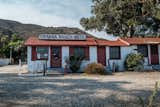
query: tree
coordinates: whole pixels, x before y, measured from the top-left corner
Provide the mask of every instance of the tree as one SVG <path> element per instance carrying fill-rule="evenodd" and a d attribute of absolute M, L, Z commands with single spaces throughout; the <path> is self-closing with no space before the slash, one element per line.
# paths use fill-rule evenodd
<path fill-rule="evenodd" d="M 9 38 L 7 35 L 3 35 L 0 39 L 0 57 L 5 57 L 7 55 L 4 53 L 8 53 L 8 50 L 7 52 Z"/>
<path fill-rule="evenodd" d="M 24 51 L 23 42 L 25 41 L 23 39 L 19 37 L 15 34 L 11 35 L 10 37 L 6 35 L 2 35 L 0 39 L 1 43 L 0 44 L 0 57 L 9 57 L 10 55 L 10 49 L 12 49 L 13 58 L 15 61 L 19 61 L 18 60 L 21 56 L 22 51 Z"/>
<path fill-rule="evenodd" d="M 92 16 L 88 18 L 83 18 L 80 20 L 80 24 L 87 30 L 93 30 L 104 31 L 107 33 L 112 34 L 116 36 L 128 36 L 130 37 L 138 35 L 143 36 L 154 34 L 154 35 L 159 36 L 160 22 L 160 4 L 159 0 L 93 0 L 93 5 L 91 9 Z"/>

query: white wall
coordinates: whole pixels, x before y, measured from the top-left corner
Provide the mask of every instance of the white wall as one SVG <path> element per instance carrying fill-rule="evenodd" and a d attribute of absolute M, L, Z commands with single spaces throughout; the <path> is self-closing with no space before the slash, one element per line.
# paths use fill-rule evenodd
<path fill-rule="evenodd" d="M 69 59 L 69 46 L 63 46 L 62 49 L 62 67 L 65 68 L 66 62 L 65 61 L 68 57 Z"/>
<path fill-rule="evenodd" d="M 32 56 L 32 50 L 31 46 L 28 46 L 27 49 L 27 61 L 28 67 L 28 71 L 32 73 L 37 72 L 42 72 L 43 70 L 44 64 L 47 62 L 43 60 L 39 60 L 33 61 L 31 60 Z M 49 62 L 50 58 L 49 56 L 47 63 L 47 66 L 50 67 L 50 60 Z M 50 50 L 49 48 L 48 54 L 50 57 Z"/>
<path fill-rule="evenodd" d="M 83 71 L 86 66 L 90 63 L 92 63 L 96 62 L 97 64 L 97 47 L 95 46 L 90 46 L 89 49 L 89 60 L 83 60 L 82 63 L 80 71 Z"/>
<path fill-rule="evenodd" d="M 4 58 L 5 59 L 0 59 L 0 66 L 8 65 L 10 63 L 10 59 Z"/>
<path fill-rule="evenodd" d="M 89 49 L 89 57 L 91 64 L 93 62 L 97 62 L 97 47 L 95 46 L 90 46 Z"/>
<path fill-rule="evenodd" d="M 118 69 L 121 71 L 125 70 L 124 63 L 126 58 L 128 54 L 137 52 L 133 49 L 137 49 L 137 46 L 133 45 L 131 46 L 126 46 L 128 47 L 124 46 L 120 47 L 121 49 L 120 48 L 121 52 L 121 59 L 114 60 L 110 60 L 109 57 L 109 47 L 106 47 L 106 62 L 108 66 L 108 61 L 109 59 L 109 63 L 110 65 L 112 70 L 112 67 L 114 62 L 117 66 L 118 64 Z"/>
<path fill-rule="evenodd" d="M 117 66 L 118 65 L 120 71 L 121 71 L 125 70 L 124 63 L 126 58 L 128 54 L 133 53 L 137 53 L 137 50 L 134 49 L 137 49 L 137 45 L 130 45 L 132 46 L 122 47 L 121 48 L 121 59 L 117 60 L 110 60 L 109 57 L 109 47 L 106 47 L 106 62 L 108 66 L 108 59 L 111 67 L 112 68 L 114 62 Z M 144 60 L 144 62 L 145 60 L 144 65 L 148 66 L 147 65 L 151 63 L 150 60 L 150 45 L 148 45 L 148 57 L 145 57 Z M 159 61 L 160 59 L 160 44 L 159 46 Z"/>
<path fill-rule="evenodd" d="M 145 61 L 144 65 L 152 64 L 151 63 L 151 49 L 149 44 L 148 47 L 148 57 L 145 57 Z"/>
<path fill-rule="evenodd" d="M 32 48 L 33 47 L 29 46 L 27 48 L 27 59 L 28 67 L 28 71 L 33 72 L 42 72 L 43 70 L 43 66 L 46 62 L 47 63 L 47 67 L 50 67 L 51 63 L 51 59 L 50 55 L 51 57 L 50 52 L 51 54 L 50 49 L 52 47 L 48 47 L 48 58 L 47 62 L 43 60 L 39 60 L 33 61 L 31 60 L 32 54 Z M 84 60 L 82 63 L 81 69 L 85 69 L 83 68 L 88 64 L 93 62 L 97 62 L 97 47 L 95 46 L 90 46 L 89 49 L 89 59 L 91 60 Z M 64 68 L 66 64 L 65 60 L 69 57 L 69 46 L 63 46 L 62 49 L 62 60 L 61 64 L 62 62 L 62 67 Z"/>

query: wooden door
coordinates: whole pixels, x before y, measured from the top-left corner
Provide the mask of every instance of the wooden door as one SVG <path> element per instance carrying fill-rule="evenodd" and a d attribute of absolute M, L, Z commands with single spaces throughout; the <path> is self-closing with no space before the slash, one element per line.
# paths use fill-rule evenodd
<path fill-rule="evenodd" d="M 61 52 L 62 53 L 61 51 L 61 47 L 51 47 L 51 67 L 56 68 L 60 68 L 61 66 L 62 56 Z"/>
<path fill-rule="evenodd" d="M 106 65 L 106 48 L 102 46 L 98 47 L 97 51 L 98 63 L 100 63 L 104 65 L 105 67 Z"/>
<path fill-rule="evenodd" d="M 151 45 L 151 51 L 150 49 L 151 53 L 151 64 L 155 65 L 159 64 L 159 60 L 158 49 L 158 45 Z"/>

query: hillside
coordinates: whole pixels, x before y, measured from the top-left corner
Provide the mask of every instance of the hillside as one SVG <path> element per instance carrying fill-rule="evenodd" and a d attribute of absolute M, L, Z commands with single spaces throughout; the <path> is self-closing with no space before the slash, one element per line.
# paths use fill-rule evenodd
<path fill-rule="evenodd" d="M 64 33 L 72 34 L 77 33 L 82 34 L 80 33 L 85 33 L 85 32 L 77 28 L 60 27 L 46 27 L 38 25 L 30 24 L 24 24 L 19 22 L 8 20 L 6 20 L 0 19 L 0 36 L 5 35 L 13 35 L 11 34 L 15 33 L 19 36 L 25 39 L 26 38 L 33 35 L 37 35 L 43 33 L 62 33 L 66 34 Z"/>

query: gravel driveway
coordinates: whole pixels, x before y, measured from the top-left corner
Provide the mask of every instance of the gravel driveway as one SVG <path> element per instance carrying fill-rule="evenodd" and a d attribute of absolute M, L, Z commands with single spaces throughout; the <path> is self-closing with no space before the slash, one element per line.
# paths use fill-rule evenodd
<path fill-rule="evenodd" d="M 21 77 L 16 74 L 18 73 L 11 70 L 15 67 L 11 68 L 0 74 L 0 107 L 138 107 L 139 102 L 138 95 L 145 99 L 150 95 L 154 87 L 155 82 L 160 80 L 160 72 L 139 73 L 137 72 L 129 73 L 131 72 L 119 73 L 115 73 L 114 75 L 102 76 L 90 76 L 81 74 L 69 75 L 54 75 L 43 77 Z M 160 107 L 160 93 L 158 93 L 157 101 Z M 0 68 L 1 73 L 5 67 Z"/>

